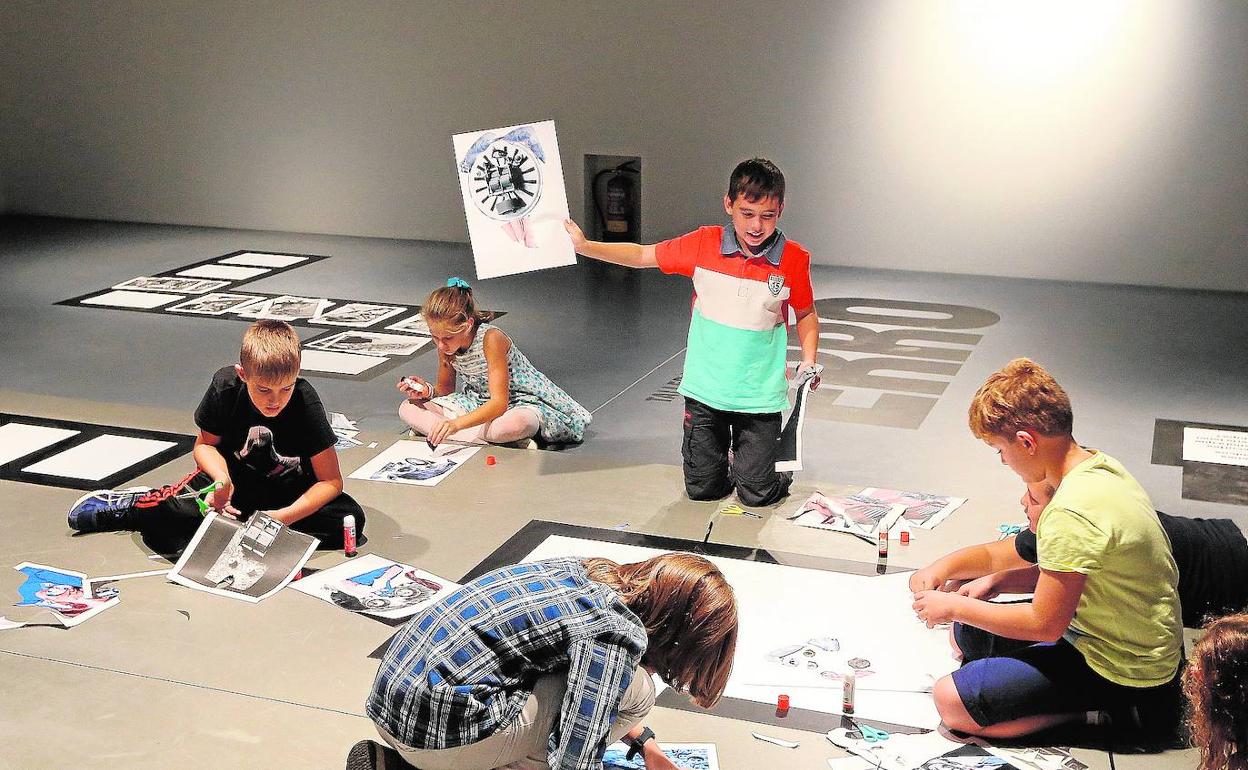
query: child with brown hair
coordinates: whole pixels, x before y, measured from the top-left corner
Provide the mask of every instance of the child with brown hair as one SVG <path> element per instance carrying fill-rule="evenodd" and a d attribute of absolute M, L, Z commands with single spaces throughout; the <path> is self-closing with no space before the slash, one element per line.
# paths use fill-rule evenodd
<path fill-rule="evenodd" d="M 503 767 L 600 768 L 607 744 L 622 738 L 642 755 L 647 770 L 674 769 L 642 721 L 654 703 L 653 673 L 706 709 L 722 696 L 731 670 L 737 636 L 737 609 L 733 590 L 719 570 L 706 559 L 692 554 L 666 553 L 638 563 L 618 564 L 606 559 L 558 558 L 500 568 L 481 576 L 413 617 L 393 640 L 381 663 L 365 708 L 384 739 L 408 762 L 425 770 L 492 770 Z M 377 745 L 365 742 L 353 748 L 348 767 L 389 767 Z"/>
<path fill-rule="evenodd" d="M 1248 770 L 1248 647 L 1248 613 L 1225 616 L 1210 623 L 1192 649 L 1192 656 L 1184 676 L 1183 688 L 1190 705 L 1188 724 L 1192 743 L 1201 750 L 1199 770 Z"/>
<path fill-rule="evenodd" d="M 964 649 L 964 666 L 936 683 L 932 695 L 946 727 L 983 737 L 1017 737 L 1085 716 L 1091 710 L 1126 716 L 1132 713 L 1158 738 L 1177 727 L 1178 684 L 1182 645 L 1177 569 L 1166 534 L 1146 493 L 1118 461 L 1102 452 L 1081 447 L 1073 438 L 1073 412 L 1067 394 L 1048 372 L 1031 360 L 1020 357 L 989 377 L 973 398 L 969 411 L 970 428 L 1031 488 L 1046 484 L 1055 490 L 1051 499 L 1035 515 L 1037 563 L 1032 603 L 998 604 L 934 588 L 942 575 L 915 579 L 914 610 L 929 626 L 952 622 L 974 627 L 1003 640 L 988 657 L 971 660 Z"/>
<path fill-rule="evenodd" d="M 198 468 L 180 482 L 156 489 L 146 487 L 92 492 L 78 500 L 67 515 L 70 528 L 80 532 L 139 530 L 150 547 L 162 554 L 178 553 L 189 543 L 204 517 L 192 492 L 219 483 L 207 502 L 222 515 L 245 518 L 260 510 L 297 530 L 316 536 L 322 548 L 342 548 L 344 516 L 353 515 L 358 532 L 363 533 L 364 511 L 344 490 L 335 447 L 336 440 L 317 392 L 300 376 L 300 341 L 294 329 L 284 321 L 261 319 L 248 328 L 243 337 L 238 363 L 217 370 L 194 415 L 200 431 L 192 453 Z"/>
<path fill-rule="evenodd" d="M 407 398 L 398 411 L 402 419 L 435 446 L 452 436 L 461 441 L 483 440 L 493 443 L 516 442 L 536 436 L 548 443 L 580 443 L 593 416 L 537 369 L 500 329 L 488 323 L 489 315 L 477 309 L 472 289 L 461 278 L 450 278 L 445 286 L 432 292 L 421 309 L 439 355 L 435 384 L 415 376 L 403 377 L 396 386 Z"/>

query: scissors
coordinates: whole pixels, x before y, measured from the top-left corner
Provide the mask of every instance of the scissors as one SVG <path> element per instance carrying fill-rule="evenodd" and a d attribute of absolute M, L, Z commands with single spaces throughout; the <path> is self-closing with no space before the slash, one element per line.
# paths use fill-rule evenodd
<path fill-rule="evenodd" d="M 1003 524 L 998 527 L 1000 534 L 998 539 L 1001 540 L 1011 536 L 1020 534 L 1024 527 L 1022 525 L 1012 524 Z"/>
<path fill-rule="evenodd" d="M 856 726 L 858 731 L 862 734 L 862 738 L 866 743 L 871 744 L 882 742 L 888 740 L 889 736 L 888 732 L 883 730 L 879 730 L 866 725 L 858 724 Z"/>

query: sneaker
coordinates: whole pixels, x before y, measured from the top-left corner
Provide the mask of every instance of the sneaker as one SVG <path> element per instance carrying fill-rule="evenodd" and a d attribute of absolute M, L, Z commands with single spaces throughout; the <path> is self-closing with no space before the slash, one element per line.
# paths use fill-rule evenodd
<path fill-rule="evenodd" d="M 371 740 L 361 740 L 352 747 L 347 756 L 345 770 L 415 770 L 412 766 L 405 762 L 397 751 L 388 745 L 383 745 Z"/>
<path fill-rule="evenodd" d="M 75 531 L 86 533 L 90 532 L 123 530 L 132 528 L 131 512 L 141 497 L 153 489 L 144 486 L 117 490 L 100 490 L 86 494 L 75 502 L 68 514 L 68 526 Z"/>

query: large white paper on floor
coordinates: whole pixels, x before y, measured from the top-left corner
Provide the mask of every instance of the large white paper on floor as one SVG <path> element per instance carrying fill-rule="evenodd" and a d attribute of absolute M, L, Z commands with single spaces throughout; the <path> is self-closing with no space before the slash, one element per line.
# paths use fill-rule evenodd
<path fill-rule="evenodd" d="M 112 307 L 140 308 L 151 309 L 184 299 L 184 295 L 152 293 L 137 291 L 115 290 L 82 300 L 82 304 Z"/>
<path fill-rule="evenodd" d="M 431 338 L 357 330 L 338 333 L 306 343 L 305 349 L 310 348 L 363 355 L 382 356 L 410 356 L 431 342 Z"/>
<path fill-rule="evenodd" d="M 258 266 L 277 268 L 290 266 L 309 259 L 303 256 L 287 255 L 251 252 L 247 252 L 218 261 L 222 264 Z"/>
<path fill-rule="evenodd" d="M 928 629 L 912 612 L 908 572 L 879 576 L 864 576 L 716 557 L 710 557 L 732 585 L 738 601 L 739 635 L 733 670 L 724 695 L 774 705 L 779 694 L 788 694 L 793 707 L 840 715 L 842 696 L 840 681 L 822 676 L 821 669 L 790 668 L 768 657 L 785 646 L 806 645 L 810 640 L 837 639 L 842 657 L 867 659 L 871 673 L 857 680 L 855 716 L 933 730 L 940 721 L 930 693 L 925 691 L 940 677 L 957 667 L 950 653 L 947 630 Z M 531 560 L 563 556 L 601 556 L 620 562 L 637 562 L 663 552 L 657 549 L 552 535 L 524 559 Z M 834 668 L 837 660 L 826 658 Z"/>
<path fill-rule="evenodd" d="M 30 425 L 17 422 L 11 422 L 0 426 L 0 466 L 78 434 L 76 430 Z"/>
<path fill-rule="evenodd" d="M 387 363 L 390 359 L 384 357 L 320 350 L 305 347 L 301 354 L 301 371 L 321 372 L 351 375 L 358 375 L 376 366 Z"/>
<path fill-rule="evenodd" d="M 554 121 L 542 122 L 458 134 L 453 137 L 455 160 L 478 278 L 483 279 L 541 269 L 575 264 L 576 258 L 563 224 L 569 215 L 564 179 Z"/>
<path fill-rule="evenodd" d="M 206 516 L 169 576 L 170 580 L 194 589 L 253 603 L 261 601 L 287 585 L 315 550 L 318 540 L 313 536 L 293 530 L 263 513 L 256 513 L 245 523 L 212 512 Z"/>
<path fill-rule="evenodd" d="M 164 450 L 176 446 L 175 442 L 114 435 L 105 435 L 90 440 L 24 468 L 24 472 L 98 481 L 138 463 Z"/>
<path fill-rule="evenodd" d="M 373 554 L 366 554 L 333 567 L 313 573 L 291 583 L 290 588 L 332 603 L 347 610 L 387 619 L 400 619 L 410 617 L 460 586 L 455 583 L 423 570 Z"/>
<path fill-rule="evenodd" d="M 1244 466 L 1248 466 L 1248 432 L 1189 427 L 1184 427 L 1182 459 L 1187 461 Z"/>
<path fill-rule="evenodd" d="M 239 266 L 216 264 L 206 264 L 177 272 L 179 276 L 185 276 L 205 278 L 216 278 L 234 281 L 251 279 L 269 272 L 269 268 Z"/>
<path fill-rule="evenodd" d="M 350 474 L 348 478 L 427 486 L 436 485 L 480 449 L 480 444 L 445 444 L 433 449 L 423 440 L 399 440 Z"/>

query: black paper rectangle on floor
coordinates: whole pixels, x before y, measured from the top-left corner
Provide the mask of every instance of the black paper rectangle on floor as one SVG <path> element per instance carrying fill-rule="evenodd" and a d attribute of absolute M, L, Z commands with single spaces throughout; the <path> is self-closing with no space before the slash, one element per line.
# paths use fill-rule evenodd
<path fill-rule="evenodd" d="M 1164 419 L 1155 419 L 1152 464 L 1176 466 L 1183 469 L 1181 497 L 1188 500 L 1238 505 L 1248 505 L 1248 468 L 1227 464 L 1187 461 L 1183 460 L 1184 428 L 1197 428 L 1238 432 L 1248 432 L 1248 427 L 1199 422 Z"/>
<path fill-rule="evenodd" d="M 114 488 L 191 451 L 196 437 L 189 435 L 55 419 L 0 413 L 0 479 L 82 490 Z"/>

